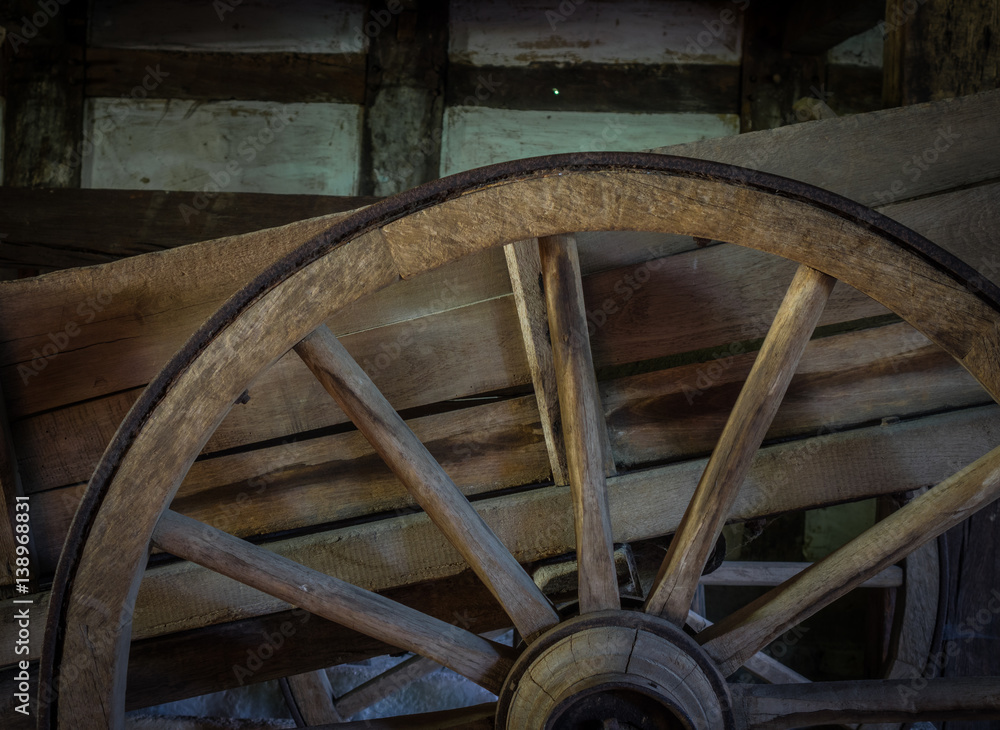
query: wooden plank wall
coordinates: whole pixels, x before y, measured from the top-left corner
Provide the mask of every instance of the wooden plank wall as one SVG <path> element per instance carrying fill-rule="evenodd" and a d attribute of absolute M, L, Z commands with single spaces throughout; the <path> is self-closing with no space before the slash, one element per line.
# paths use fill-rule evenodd
<path fill-rule="evenodd" d="M 127 115 L 84 160 L 85 183 L 102 190 L 9 193 L 0 231 L 12 231 L 0 259 L 21 268 L 60 269 L 153 251 L 145 256 L 0 286 L 0 379 L 13 423 L 14 448 L 26 490 L 38 506 L 37 550 L 44 571 L 51 572 L 79 495 L 104 446 L 137 394 L 198 324 L 253 273 L 331 222 L 325 217 L 287 227 L 266 251 L 254 235 L 183 248 L 173 246 L 347 210 L 371 199 L 328 195 L 386 195 L 443 173 L 530 154 L 581 149 L 636 149 L 687 142 L 669 151 L 743 164 L 815 182 L 867 203 L 983 263 L 997 223 L 1000 162 L 981 145 L 997 112 L 997 98 L 922 111 L 928 116 L 826 121 L 740 140 L 734 132 L 877 107 L 878 39 L 870 32 L 826 51 L 830 43 L 789 52 L 786 36 L 760 19 L 750 27 L 737 2 L 587 2 L 556 18 L 549 4 L 520 0 L 505 14 L 492 3 L 453 0 L 444 30 L 426 4 L 406 3 L 398 13 L 348 3 L 327 14 L 314 2 L 275 24 L 275 4 L 238 5 L 218 19 L 207 5 L 172 0 L 151 16 L 145 3 L 98 0 L 85 70 L 89 134 L 116 115 L 112 101 L 128 95 Z M 699 458 L 709 451 L 792 271 L 785 264 L 734 246 L 674 236 L 581 236 L 581 256 L 602 395 L 618 467 L 631 469 Z M 389 289 L 328 323 L 464 490 L 476 496 L 551 479 L 503 254 L 496 251 Z M 250 387 L 248 403 L 236 406 L 188 477 L 174 508 L 242 535 L 290 534 L 319 525 L 345 525 L 374 511 L 402 515 L 412 506 L 398 484 L 292 355 Z M 768 438 L 864 435 L 885 416 L 915 420 L 902 454 L 925 453 L 926 474 L 943 470 L 947 448 L 969 457 L 993 435 L 995 412 L 966 410 L 989 401 L 963 371 L 868 299 L 840 287 Z M 138 635 L 153 642 L 169 626 L 189 628 L 254 618 L 282 607 L 220 589 L 210 610 L 170 616 L 155 612 L 160 596 L 186 586 L 214 586 L 202 573 L 161 565 Z M 888 195 L 912 153 L 932 146 L 941 115 L 968 131 L 928 174 Z M 680 283 L 697 280 L 706 294 L 694 317 L 650 340 L 647 321 L 689 306 Z M 402 543 L 369 553 L 371 580 L 389 589 L 410 550 Z M 944 419 L 957 418 L 979 437 L 929 450 Z M 413 576 L 440 578 L 455 561 L 431 553 Z M 251 161 L 240 155 L 241 143 L 268 127 L 274 136 Z M 204 671 L 198 692 L 229 682 L 229 665 Z M 813 58 L 810 75 L 782 82 L 801 57 Z M 296 112 L 286 128 L 275 130 L 276 106 Z M 843 41 L 865 28 L 834 23 Z M 132 104 L 131 93 L 149 73 L 149 90 Z M 319 651 L 305 662 L 319 668 L 333 660 Z M 758 91 L 745 98 L 751 59 Z M 924 473 L 906 472 L 907 486 L 923 486 Z M 594 43 L 596 29 L 612 28 L 608 43 Z M 196 689 L 170 688 L 172 698 Z M 839 377 L 850 364 L 857 379 Z"/>

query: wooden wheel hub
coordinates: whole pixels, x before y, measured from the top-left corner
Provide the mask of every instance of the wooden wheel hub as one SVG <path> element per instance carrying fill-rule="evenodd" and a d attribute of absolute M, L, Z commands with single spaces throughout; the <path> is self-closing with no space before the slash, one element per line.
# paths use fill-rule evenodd
<path fill-rule="evenodd" d="M 724 678 L 694 640 L 668 621 L 637 611 L 599 611 L 566 621 L 540 637 L 522 654 L 509 674 L 499 698 L 496 728 L 545 728 L 549 730 L 582 730 L 586 728 L 631 728 L 650 730 L 733 728 L 731 700 Z"/>

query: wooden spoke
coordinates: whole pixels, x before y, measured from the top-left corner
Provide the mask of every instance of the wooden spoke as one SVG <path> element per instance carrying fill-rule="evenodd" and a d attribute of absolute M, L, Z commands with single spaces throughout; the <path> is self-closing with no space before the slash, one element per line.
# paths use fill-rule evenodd
<path fill-rule="evenodd" d="M 512 650 L 368 591 L 314 570 L 197 521 L 168 510 L 163 514 L 153 533 L 153 542 L 165 551 L 218 572 L 322 617 L 391 644 L 426 656 L 450 668 L 495 693 L 499 691 L 513 659 Z"/>
<path fill-rule="evenodd" d="M 442 468 L 326 326 L 322 325 L 295 347 L 299 355 L 400 480 L 488 587 L 507 612 L 523 636 L 530 637 L 556 624 L 559 618 L 551 604 Z"/>
<path fill-rule="evenodd" d="M 879 522 L 859 536 L 804 571 L 698 635 L 698 640 L 717 663 L 724 675 L 729 675 L 754 654 L 787 629 L 805 619 L 928 541 L 954 526 L 979 509 L 1000 496 L 1000 446 Z"/>
<path fill-rule="evenodd" d="M 739 489 L 749 469 L 752 457 L 761 444 L 835 283 L 834 278 L 802 264 L 794 277 L 697 487 L 661 566 L 646 604 L 647 612 L 660 615 L 679 625 L 687 616 L 701 573 L 735 501 Z"/>
<path fill-rule="evenodd" d="M 800 562 L 739 561 L 725 561 L 720 567 L 711 573 L 700 578 L 700 585 L 727 586 L 776 586 L 793 577 L 809 567 L 812 563 Z M 863 583 L 858 587 L 871 588 L 893 588 L 903 586 L 903 569 L 897 566 L 890 566 Z"/>
<path fill-rule="evenodd" d="M 910 722 L 923 719 L 984 720 L 1000 718 L 1000 695 L 997 691 L 997 678 L 956 678 L 921 680 L 919 692 L 913 679 L 893 680 L 872 680 L 782 685 L 730 685 L 734 706 L 743 717 L 748 730 L 759 728 L 777 729 L 842 723 Z"/>
<path fill-rule="evenodd" d="M 620 603 L 613 554 L 612 527 L 607 499 L 606 462 L 610 456 L 610 449 L 594 372 L 576 241 L 567 235 L 540 238 L 540 255 L 564 436 L 567 452 L 567 470 L 572 493 L 579 574 L 579 601 L 581 613 L 620 608 Z"/>
<path fill-rule="evenodd" d="M 540 420 L 555 484 L 562 485 L 567 483 L 566 453 L 562 430 L 559 426 L 561 419 L 559 407 L 557 383 L 551 342 L 549 336 L 538 240 L 529 239 L 504 246 L 504 251 L 513 294 L 531 375 Z"/>

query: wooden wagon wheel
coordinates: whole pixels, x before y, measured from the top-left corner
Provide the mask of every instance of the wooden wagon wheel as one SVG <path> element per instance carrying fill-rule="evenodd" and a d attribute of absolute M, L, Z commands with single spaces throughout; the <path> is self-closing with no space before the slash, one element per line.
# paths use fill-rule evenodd
<path fill-rule="evenodd" d="M 776 637 L 1000 495 L 1000 448 L 991 451 L 807 570 L 692 638 L 682 630 L 701 570 L 737 499 L 739 488 L 836 280 L 841 280 L 884 304 L 957 359 L 996 400 L 1000 391 L 1000 291 L 979 282 L 972 270 L 908 229 L 841 197 L 781 178 L 722 165 L 665 156 L 611 153 L 558 156 L 495 166 L 440 180 L 372 206 L 336 224 L 260 276 L 212 317 L 146 390 L 117 433 L 90 483 L 62 556 L 51 603 L 42 671 L 41 728 L 122 727 L 131 610 L 152 544 L 376 638 L 434 659 L 499 695 L 497 706 L 473 711 L 505 728 L 574 727 L 575 721 L 617 718 L 645 727 L 790 727 L 816 723 L 893 721 L 1000 713 L 997 679 L 930 680 L 919 693 L 899 692 L 908 683 L 875 681 L 731 687 L 723 680 Z M 541 239 L 542 262 L 574 510 L 579 568 L 579 615 L 564 621 L 322 322 L 339 308 L 396 280 L 411 277 L 475 251 L 533 237 Z M 575 247 L 567 232 L 627 229 L 675 233 L 751 246 L 801 263 L 681 523 L 662 526 L 675 537 L 643 610 L 623 610 L 612 563 L 612 528 L 605 481 L 605 455 Z M 293 347 L 502 604 L 527 644 L 515 651 L 318 572 L 172 511 L 169 504 L 192 462 L 238 397 L 257 375 Z M 752 506 L 756 515 L 776 511 L 766 500 Z M 59 682 L 71 665 L 75 681 Z"/>

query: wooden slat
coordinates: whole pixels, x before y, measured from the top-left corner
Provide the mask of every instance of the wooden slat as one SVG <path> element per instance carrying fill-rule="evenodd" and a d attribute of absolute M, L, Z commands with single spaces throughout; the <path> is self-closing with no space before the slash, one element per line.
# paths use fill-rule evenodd
<path fill-rule="evenodd" d="M 339 580 L 330 577 L 168 510 L 160 519 L 154 532 L 154 543 L 171 553 L 258 588 L 318 615 L 387 642 L 427 656 L 495 692 L 499 690 L 513 657 L 509 649 L 481 639 L 476 635 Z"/>
<path fill-rule="evenodd" d="M 57 411 L 20 424 L 15 431 L 16 444 L 27 488 L 33 489 L 36 469 L 64 472 L 52 486 L 86 479 L 124 414 L 137 395 L 136 391 L 114 395 L 103 401 L 86 402 L 63 413 Z M 592 279 L 595 283 L 589 290 L 592 321 L 600 316 L 599 307 L 609 302 L 609 309 L 619 309 L 609 315 L 611 322 L 596 331 L 594 342 L 599 361 L 603 355 L 599 345 L 605 329 L 612 328 L 626 350 L 646 341 L 648 329 L 642 316 L 633 324 L 632 310 L 641 311 L 644 305 L 665 315 L 687 306 L 684 300 L 673 301 L 675 288 L 668 283 L 675 277 L 695 276 L 695 265 L 708 281 L 729 276 L 721 271 L 716 273 L 705 267 L 716 265 L 714 258 L 694 257 L 664 273 L 661 284 L 653 286 L 649 283 L 635 291 L 632 287 L 653 270 L 655 266 L 627 268 L 601 279 Z M 280 379 L 273 381 L 265 374 L 259 392 L 253 392 L 251 404 L 235 409 L 213 440 L 210 449 L 226 448 L 253 440 L 285 437 L 291 427 L 318 428 L 330 422 L 307 406 L 322 400 L 305 396 L 307 421 L 289 423 L 284 405 L 287 396 Z M 977 197 L 978 225 L 970 226 L 969 221 L 977 218 L 967 214 L 965 205 L 970 202 L 968 195 L 962 192 L 892 207 L 886 211 L 905 222 L 922 227 L 933 227 L 934 239 L 947 244 L 951 241 L 986 242 L 986 231 L 992 230 L 991 212 L 1000 211 L 1000 206 L 989 204 L 1000 192 L 1000 184 L 977 189 L 987 197 Z M 755 326 L 756 319 L 745 320 L 748 311 L 759 310 L 762 316 L 770 316 L 763 301 L 757 298 L 756 288 L 744 286 L 739 278 L 719 282 L 719 290 L 727 293 L 713 306 L 724 307 L 708 318 L 712 334 L 704 336 L 698 328 L 688 329 L 685 320 L 674 320 L 674 329 L 682 336 L 656 345 L 658 353 L 683 350 L 687 341 L 699 346 L 732 338 L 763 335 L 763 328 Z M 54 286 L 31 296 L 31 285 L 24 292 L 19 284 L 4 302 L 5 311 L 12 307 L 12 319 L 5 320 L 6 327 L 39 321 L 37 346 L 41 347 L 48 342 L 45 332 L 56 332 L 65 327 L 67 320 L 62 310 L 49 307 L 62 286 L 72 287 L 70 281 L 49 280 Z M 147 327 L 164 327 L 177 344 L 160 348 L 159 358 L 165 359 L 170 346 L 179 346 L 186 330 L 169 329 L 199 310 L 182 306 L 181 310 L 173 310 L 164 318 L 145 316 L 140 320 L 131 319 L 123 312 L 109 312 L 117 329 L 128 325 L 132 337 L 144 332 L 143 338 L 116 341 L 116 337 L 109 335 L 103 338 L 113 344 L 92 346 L 107 349 L 106 356 L 112 360 L 126 357 L 125 353 L 136 347 L 147 353 L 163 335 L 147 331 Z M 440 300 L 456 305 L 468 300 L 479 285 L 459 274 L 459 269 L 441 269 L 442 278 L 422 289 L 403 291 L 405 286 L 421 287 L 425 276 L 386 291 L 386 301 L 390 300 L 388 292 L 400 287 L 400 297 L 391 301 L 416 303 Z M 749 276 L 769 277 L 762 258 L 732 260 L 732 269 L 737 272 L 742 266 Z M 392 348 L 393 341 L 409 335 L 405 330 L 384 333 L 383 340 L 373 337 L 373 357 L 383 353 L 379 344 Z M 209 266 L 213 275 L 226 273 L 224 261 L 239 263 L 242 259 L 238 248 L 228 249 L 229 257 L 209 258 L 219 269 Z M 501 259 L 495 268 L 482 264 L 472 270 L 480 272 L 487 287 L 495 275 L 505 278 Z M 176 283 L 169 270 L 154 267 L 148 273 L 148 278 L 158 286 L 161 282 Z M 392 305 L 378 306 L 374 302 L 384 300 L 373 298 L 367 303 L 377 311 L 385 310 L 387 316 L 380 321 L 396 321 L 400 315 Z M 277 401 L 260 418 L 250 417 L 263 400 L 277 396 Z M 63 358 L 73 357 L 72 350 L 51 361 L 44 372 L 46 379 Z M 735 292 L 742 307 L 739 311 L 728 310 L 727 300 Z M 164 292 L 154 306 L 170 308 L 172 300 Z M 718 322 L 744 322 L 734 329 L 719 329 Z M 94 291 L 89 286 L 81 291 L 80 300 L 73 298 L 73 308 L 86 299 L 85 293 Z M 79 378 L 67 377 L 66 383 L 71 386 L 84 385 Z M 103 313 L 98 313 L 93 325 L 101 328 Z M 362 325 L 362 317 L 353 317 L 350 327 Z M 614 342 L 609 342 L 606 349 L 614 356 L 616 350 Z M 840 295 L 836 292 L 829 309 L 835 309 Z M 776 290 L 769 302 L 776 309 L 778 295 Z M 11 387 L 20 388 L 24 385 L 17 377 Z M 82 287 L 91 279 L 78 279 L 76 285 Z M 398 408 L 412 405 L 392 399 Z M 104 332 L 98 330 L 93 341 L 97 343 Z M 183 270 L 188 264 L 177 260 L 177 267 Z M 21 309 L 21 294 L 25 295 L 26 308 Z M 47 394 L 54 391 L 51 381 L 45 390 Z M 302 373 L 306 381 L 313 383 L 308 373 Z M 990 256 L 983 254 L 985 263 L 991 264 Z M 387 392 L 388 383 L 383 383 L 376 381 Z M 129 360 L 138 367 L 134 353 Z M 844 317 L 862 314 L 854 310 Z M 190 328 L 194 328 L 196 320 L 191 320 Z M 483 291 L 497 292 L 495 287 Z M 661 304 L 653 304 L 662 296 Z M 469 289 L 462 285 L 467 280 Z M 655 298 L 646 302 L 646 296 Z M 998 265 L 993 272 L 1000 272 Z"/>
<path fill-rule="evenodd" d="M 936 537 L 1000 495 L 1000 447 L 992 451 L 887 517 L 859 536 L 791 580 L 779 586 L 699 635 L 698 639 L 727 676 L 737 669 L 744 660 L 782 633 L 840 597 L 865 580 L 894 563 L 920 545 Z"/>
<path fill-rule="evenodd" d="M 558 617 L 553 607 L 510 553 L 470 504 L 451 479 L 328 328 L 324 324 L 296 345 L 295 350 L 327 391 L 348 415 L 399 479 L 506 609 L 520 632 L 527 638 L 558 624 Z"/>
<path fill-rule="evenodd" d="M 441 665 L 422 656 L 414 655 L 386 671 L 354 688 L 337 698 L 336 707 L 343 717 L 350 718 L 372 705 L 401 690 L 411 683 L 439 669 Z"/>
<path fill-rule="evenodd" d="M 175 510 L 243 536 L 260 534 L 411 505 L 403 489 L 357 432 L 271 446 L 196 462 L 174 502 Z M 831 432 L 894 416 L 900 417 L 989 402 L 989 397 L 964 369 L 904 323 L 811 341 L 768 435 L 771 439 Z M 682 459 L 706 454 L 713 448 L 755 354 L 729 355 L 726 349 L 717 361 L 624 378 L 602 384 L 602 395 L 618 460 L 630 465 Z M 466 494 L 544 481 L 548 466 L 534 401 L 531 396 L 412 420 L 409 424 Z M 39 534 L 39 559 L 51 571 L 83 487 L 38 493 L 39 507 L 34 520 Z M 45 432 L 27 446 L 46 446 L 38 466 L 51 469 L 64 440 Z M 337 490 L 339 500 L 324 499 L 327 488 Z"/>
<path fill-rule="evenodd" d="M 366 328 L 344 338 L 346 346 L 362 364 L 372 369 L 374 380 L 398 408 L 402 409 L 529 382 L 530 374 L 520 348 L 516 315 L 511 298 L 501 296 L 464 308 L 462 302 L 483 289 L 501 294 L 506 285 L 492 275 L 506 276 L 491 265 L 474 267 L 465 286 L 458 271 L 440 272 L 441 278 L 390 294 L 395 286 L 369 299 L 369 310 L 350 309 L 328 323 L 339 333 L 389 321 L 390 325 L 380 329 Z M 27 491 L 86 480 L 125 413 L 142 391 L 131 389 L 22 422 L 15 428 L 15 446 L 18 450 Z M 295 355 L 287 355 L 249 386 L 249 402 L 235 407 L 205 447 L 211 453 L 252 443 L 279 439 L 345 422 L 347 417 L 323 394 L 322 389 Z M 176 344 L 173 340 L 186 332 L 182 327 L 158 333 L 156 329 L 169 327 L 166 320 L 154 315 L 157 322 L 134 342 L 140 351 L 126 355 L 127 345 L 93 346 L 108 355 L 127 357 L 138 371 L 151 369 Z M 33 398 L 44 389 L 33 385 L 44 378 L 47 386 L 64 386 L 80 395 L 81 379 L 49 370 L 60 364 L 61 355 L 53 359 L 22 391 Z M 473 369 L 458 361 L 444 367 L 440 355 L 442 351 L 464 352 L 493 366 Z M 445 311 L 441 317 L 403 319 L 403 304 L 408 294 L 415 296 L 414 314 Z M 144 380 L 146 374 L 133 378 L 122 368 L 112 375 Z M 424 374 L 419 383 L 409 379 L 415 372 Z M 494 366 L 497 361 L 506 363 L 501 369 Z M 81 329 L 80 340 L 90 333 Z"/>
<path fill-rule="evenodd" d="M 1000 178 L 1000 144 L 992 132 L 1000 107 L 1000 90 L 978 95 L 855 116 L 787 126 L 757 134 L 707 140 L 655 150 L 660 152 L 729 163 L 774 173 L 816 185 L 870 206 L 884 205 L 982 181 Z M 907 175 L 901 168 L 912 156 L 934 148 L 936 142 L 940 150 L 947 144 L 947 154 L 941 154 L 934 165 L 933 174 Z M 826 139 L 830 146 L 818 142 Z"/>
<path fill-rule="evenodd" d="M 147 98 L 170 99 L 188 99 L 212 101 L 229 99 L 283 102 L 336 102 L 363 104 L 365 87 L 365 57 L 363 53 L 315 54 L 288 52 L 233 53 L 227 52 L 152 50 L 122 48 L 106 48 L 90 46 L 86 56 L 86 94 L 90 97 L 129 97 L 147 67 L 162 68 L 164 79 L 148 92 Z"/>
<path fill-rule="evenodd" d="M 832 432 L 865 422 L 990 402 L 988 394 L 953 359 L 905 323 L 899 323 L 811 340 L 767 436 L 768 440 L 801 435 Z M 602 393 L 617 462 L 630 466 L 711 452 L 757 355 L 741 343 L 711 351 L 709 361 L 603 382 Z"/>
<path fill-rule="evenodd" d="M 748 586 L 776 586 L 800 573 L 812 564 L 809 563 L 760 561 L 725 561 L 712 573 L 702 576 L 698 581 L 703 585 Z M 903 585 L 903 569 L 897 566 L 891 566 L 857 586 L 868 588 L 895 588 Z"/>
<path fill-rule="evenodd" d="M 620 608 L 605 473 L 614 471 L 607 431 L 594 373 L 576 241 L 570 236 L 555 236 L 539 239 L 541 266 L 567 458 L 567 476 L 571 487 L 579 574 L 579 600 L 581 613 Z"/>
<path fill-rule="evenodd" d="M 702 476 L 646 601 L 645 609 L 680 625 L 685 619 L 701 574 L 726 520 L 747 472 L 754 454 L 759 448 L 783 397 L 835 284 L 834 278 L 803 265 L 795 275 Z"/>
<path fill-rule="evenodd" d="M 955 462 L 968 462 L 987 452 L 995 443 L 993 435 L 1000 426 L 1000 409 L 993 406 L 827 435 L 812 440 L 784 443 L 759 451 L 732 513 L 734 521 L 917 488 L 945 478 L 953 471 Z M 372 591 L 403 583 L 455 575 L 463 569 L 461 558 L 424 514 L 415 514 L 269 543 L 269 548 L 307 566 Z M 137 600 L 133 638 L 138 640 L 163 633 L 247 618 L 288 608 L 283 603 L 192 565 L 180 564 L 147 569 Z M 701 459 L 609 478 L 609 496 L 616 542 L 630 542 L 672 532 L 678 524 L 706 460 Z M 574 549 L 569 488 L 552 487 L 475 502 L 476 508 L 521 562 L 564 554 Z M 12 611 L 0 612 L 0 665 L 10 663 L 16 629 Z M 212 595 L 212 603 L 183 598 Z"/>
<path fill-rule="evenodd" d="M 542 428 L 551 467 L 552 477 L 555 484 L 566 484 L 566 454 L 559 405 L 556 376 L 548 325 L 542 281 L 541 261 L 537 239 L 531 239 L 506 246 L 504 250 L 513 293 Z"/>
<path fill-rule="evenodd" d="M 344 719 L 334 706 L 333 691 L 325 670 L 321 669 L 301 674 L 291 675 L 285 679 L 296 711 L 307 725 L 317 725 L 325 723 L 339 723 Z"/>
<path fill-rule="evenodd" d="M 835 723 L 906 722 L 929 719 L 940 720 L 948 719 L 981 721 L 1000 718 L 1000 696 L 996 692 L 996 679 L 971 677 L 958 679 L 930 679 L 916 691 L 913 679 L 815 683 L 804 685 L 732 685 L 734 708 L 747 719 L 747 728 L 783 729 Z"/>

